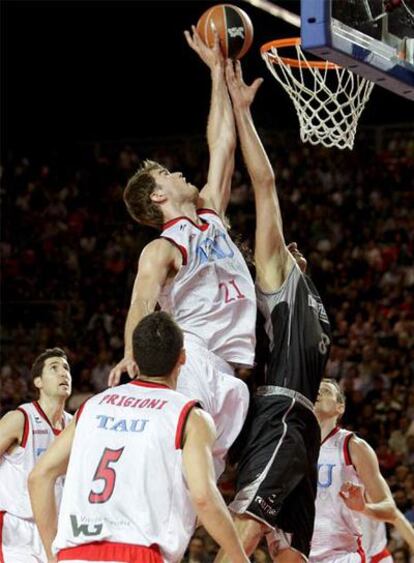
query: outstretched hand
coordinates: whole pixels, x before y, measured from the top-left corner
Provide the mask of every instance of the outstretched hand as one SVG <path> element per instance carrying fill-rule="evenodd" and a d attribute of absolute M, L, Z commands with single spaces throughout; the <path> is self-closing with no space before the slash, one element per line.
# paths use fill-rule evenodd
<path fill-rule="evenodd" d="M 118 385 L 120 381 L 122 373 L 127 372 L 130 378 L 133 379 L 139 374 L 139 370 L 137 365 L 135 361 L 131 358 L 124 357 L 112 370 L 109 375 L 108 380 L 108 386 L 112 387 Z"/>
<path fill-rule="evenodd" d="M 241 64 L 239 60 L 234 62 L 229 59 L 226 62 L 226 80 L 229 92 L 235 109 L 244 109 L 249 108 L 253 101 L 259 88 L 263 81 L 263 78 L 257 78 L 250 86 L 245 83 L 243 78 Z"/>
<path fill-rule="evenodd" d="M 366 506 L 366 503 L 364 495 L 364 489 L 363 485 L 349 482 L 347 480 L 342 486 L 340 490 L 339 494 L 348 508 L 355 511 L 359 512 L 363 512 Z"/>
<path fill-rule="evenodd" d="M 200 37 L 194 25 L 191 27 L 192 34 L 188 31 L 183 31 L 188 44 L 199 56 L 204 63 L 213 71 L 215 68 L 224 69 L 224 59 L 220 48 L 218 35 L 216 30 L 213 30 L 214 34 L 214 44 L 211 48 L 206 45 Z"/>

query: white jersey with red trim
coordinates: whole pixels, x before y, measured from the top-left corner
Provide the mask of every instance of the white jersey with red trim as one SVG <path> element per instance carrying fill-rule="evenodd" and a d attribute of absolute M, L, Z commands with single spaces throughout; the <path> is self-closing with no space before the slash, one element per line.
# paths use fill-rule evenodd
<path fill-rule="evenodd" d="M 367 561 L 381 553 L 387 548 L 387 539 L 386 526 L 384 522 L 370 518 L 363 515 L 361 516 L 362 536 L 362 544 L 367 556 Z"/>
<path fill-rule="evenodd" d="M 87 547 L 91 542 L 107 542 L 114 548 L 128 544 L 144 546 L 158 545 L 165 561 L 180 561 L 194 530 L 195 516 L 183 475 L 182 452 L 182 438 L 187 417 L 196 402 L 164 385 L 135 380 L 129 383 L 107 390 L 89 399 L 80 410 L 67 472 L 56 537 L 52 548 L 62 556 L 70 559 L 71 548 Z"/>
<path fill-rule="evenodd" d="M 185 217 L 180 217 L 165 224 L 161 236 L 176 245 L 180 251 L 183 259 L 182 266 L 174 279 L 163 288 L 159 301 L 162 309 L 170 313 L 185 333 L 192 335 L 201 339 L 207 349 L 229 363 L 236 364 L 252 365 L 254 360 L 256 309 L 256 300 L 254 284 L 242 254 L 231 239 L 221 219 L 214 211 L 203 209 L 196 211 L 203 223 L 201 227 Z"/>
<path fill-rule="evenodd" d="M 349 509 L 342 500 L 339 495 L 342 484 L 346 481 L 360 483 L 358 476 L 352 465 L 348 449 L 348 444 L 354 433 L 335 427 L 322 443 L 318 463 L 318 478 L 317 495 L 315 507 L 316 515 L 311 548 L 310 561 L 332 560 L 342 554 L 362 552 L 361 541 L 361 530 L 360 519 L 357 513 Z"/>
<path fill-rule="evenodd" d="M 21 445 L 14 448 L 11 453 L 4 453 L 0 458 L 0 511 L 4 511 L 20 518 L 33 520 L 33 515 L 27 485 L 28 476 L 41 455 L 53 441 L 60 431 L 52 428 L 49 420 L 37 401 L 23 404 L 17 408 L 24 414 L 25 419 L 23 436 Z M 59 503 L 64 479 L 58 479 L 56 487 L 56 496 Z M 70 422 L 72 415 L 65 412 L 62 423 L 63 428 Z"/>

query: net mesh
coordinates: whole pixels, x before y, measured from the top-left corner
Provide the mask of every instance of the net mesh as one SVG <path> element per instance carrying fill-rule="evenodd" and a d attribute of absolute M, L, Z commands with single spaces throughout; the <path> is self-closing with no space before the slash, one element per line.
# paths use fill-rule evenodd
<path fill-rule="evenodd" d="M 308 142 L 314 145 L 321 144 L 326 147 L 353 148 L 356 130 L 359 118 L 370 96 L 374 84 L 368 80 L 355 74 L 350 70 L 325 61 L 318 61 L 317 66 L 308 61 L 305 54 L 301 48 L 300 44 L 295 44 L 297 59 L 294 66 L 288 63 L 289 59 L 280 56 L 277 47 L 272 46 L 262 51 L 262 56 L 272 74 L 288 93 L 292 100 L 300 122 L 300 134 L 302 142 Z"/>

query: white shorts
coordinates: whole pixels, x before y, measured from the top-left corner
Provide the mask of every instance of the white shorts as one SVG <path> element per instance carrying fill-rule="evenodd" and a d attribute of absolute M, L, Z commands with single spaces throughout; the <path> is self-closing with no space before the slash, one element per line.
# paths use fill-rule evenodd
<path fill-rule="evenodd" d="M 190 336 L 186 335 L 184 345 L 186 352 L 186 362 L 183 366 L 178 377 L 177 390 L 192 399 L 199 401 L 202 407 L 213 417 L 217 431 L 217 438 L 213 452 L 217 479 L 225 468 L 225 457 L 228 450 L 239 434 L 247 414 L 249 399 L 249 393 L 246 384 L 241 380 L 234 376 L 234 370 L 229 364 L 202 346 Z"/>
<path fill-rule="evenodd" d="M 3 554 L 4 563 L 47 563 L 47 559 L 37 528 L 33 522 L 19 518 L 6 512 L 0 512 L 0 529 L 1 533 L 0 542 L 0 554 Z"/>
<path fill-rule="evenodd" d="M 310 557 L 309 559 L 309 563 L 361 563 L 367 561 L 361 554 L 357 552 L 352 553 L 336 554 L 332 556 L 328 557 L 324 559 L 317 559 Z"/>

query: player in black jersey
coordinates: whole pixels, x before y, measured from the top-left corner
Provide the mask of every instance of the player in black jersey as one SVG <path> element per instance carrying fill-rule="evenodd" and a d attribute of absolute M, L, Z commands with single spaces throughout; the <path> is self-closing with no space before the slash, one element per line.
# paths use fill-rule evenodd
<path fill-rule="evenodd" d="M 261 79 L 248 86 L 244 83 L 239 62 L 234 65 L 228 61 L 226 72 L 227 83 L 231 97 L 244 159 L 254 188 L 256 211 L 255 258 L 258 307 L 263 321 L 263 338 L 257 338 L 265 343 L 266 355 L 259 385 L 251 401 L 250 414 L 242 436 L 235 498 L 230 507 L 235 514 L 236 523 L 247 553 L 251 554 L 263 536 L 267 536 L 273 559 L 279 562 L 299 562 L 307 559 L 309 553 L 314 521 L 317 472 L 316 468 L 320 443 L 320 430 L 313 409 L 330 348 L 330 326 L 324 307 L 313 283 L 305 273 L 306 261 L 295 244 L 286 245 L 283 233 L 281 213 L 275 185 L 274 173 L 254 125 L 250 110 Z"/>

